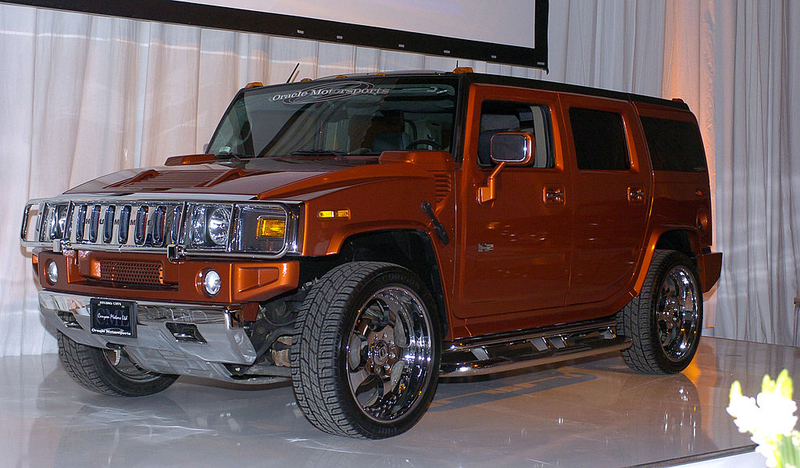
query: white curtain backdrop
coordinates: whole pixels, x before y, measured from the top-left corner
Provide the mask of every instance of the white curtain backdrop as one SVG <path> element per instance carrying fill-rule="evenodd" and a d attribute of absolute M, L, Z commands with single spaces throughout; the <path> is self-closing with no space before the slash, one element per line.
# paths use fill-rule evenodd
<path fill-rule="evenodd" d="M 456 60 L 351 46 L 47 10 L 0 3 L 0 196 L 0 254 L 5 266 L 0 271 L 0 356 L 55 352 L 55 340 L 40 321 L 30 259 L 18 243 L 20 215 L 27 198 L 53 195 L 102 174 L 126 168 L 161 164 L 167 156 L 201 151 L 230 99 L 246 82 L 284 83 L 298 61 L 300 77 L 317 77 L 345 73 L 406 69 L 454 69 Z M 618 0 L 556 0 L 550 6 L 550 72 L 459 59 L 458 64 L 483 72 L 544 79 L 686 100 L 700 120 L 716 192 L 715 229 L 718 249 L 725 252 L 723 278 L 707 303 L 713 335 L 789 344 L 794 320 L 792 298 L 798 294 L 799 222 L 791 208 L 800 191 L 800 105 L 797 98 L 800 85 L 800 3 L 791 1 L 654 0 L 637 2 Z"/>
<path fill-rule="evenodd" d="M 716 127 L 712 141 L 716 148 L 717 167 L 717 244 L 728 251 L 724 267 L 724 279 L 718 291 L 717 334 L 753 341 L 791 344 L 796 323 L 793 298 L 800 295 L 800 274 L 797 267 L 800 257 L 800 90 L 800 1 L 776 1 L 752 2 L 743 0 L 735 3 L 701 4 L 701 15 L 714 14 L 718 25 L 714 33 L 713 119 L 709 115 L 708 124 Z"/>

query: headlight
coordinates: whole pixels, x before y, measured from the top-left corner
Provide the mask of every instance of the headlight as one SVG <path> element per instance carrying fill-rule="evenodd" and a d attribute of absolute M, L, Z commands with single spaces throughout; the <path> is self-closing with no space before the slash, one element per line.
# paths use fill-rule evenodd
<path fill-rule="evenodd" d="M 224 249 L 227 247 L 231 221 L 231 207 L 228 205 L 203 205 L 192 205 L 192 209 L 190 209 L 190 243 L 189 248 L 197 248 Z"/>
<path fill-rule="evenodd" d="M 237 203 L 190 203 L 188 211 L 188 217 L 186 247 L 188 252 L 206 250 L 242 253 L 279 255 L 287 251 L 295 251 L 296 245 L 297 215 L 280 205 Z"/>
<path fill-rule="evenodd" d="M 210 213 L 208 220 L 208 236 L 213 243 L 219 246 L 225 246 L 227 243 L 231 214 L 229 208 L 215 208 Z"/>

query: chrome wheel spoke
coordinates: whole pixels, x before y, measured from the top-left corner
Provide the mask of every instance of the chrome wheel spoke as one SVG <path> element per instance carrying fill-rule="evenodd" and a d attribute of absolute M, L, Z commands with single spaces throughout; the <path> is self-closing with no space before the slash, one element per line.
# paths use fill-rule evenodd
<path fill-rule="evenodd" d="M 360 310 L 350 335 L 347 358 L 350 390 L 365 415 L 378 422 L 393 421 L 417 406 L 423 389 L 428 385 L 433 370 L 431 366 L 433 350 L 430 337 L 432 331 L 425 306 L 417 294 L 400 285 L 387 287 L 374 293 Z"/>
<path fill-rule="evenodd" d="M 401 348 L 405 348 L 408 346 L 408 342 L 405 330 L 403 324 L 402 320 L 398 320 L 395 325 L 393 331 L 393 337 L 395 345 Z"/>
<path fill-rule="evenodd" d="M 401 360 L 393 365 L 391 370 L 390 379 L 390 386 L 391 390 L 397 394 L 402 394 L 404 389 L 398 386 L 400 383 L 403 376 L 403 372 L 405 368 L 405 362 Z"/>
<path fill-rule="evenodd" d="M 382 389 L 382 385 L 380 385 L 380 379 L 368 373 L 366 376 L 355 389 L 354 392 L 356 399 L 362 407 L 367 408 L 373 406 L 380 400 L 383 395 Z"/>
<path fill-rule="evenodd" d="M 364 392 L 369 388 L 374 387 L 374 381 L 373 383 L 374 376 L 364 368 L 354 372 L 350 372 L 348 376 L 351 387 L 357 395 Z"/>
<path fill-rule="evenodd" d="M 353 333 L 348 346 L 348 362 L 350 369 L 357 369 L 361 367 L 362 359 L 362 351 L 366 345 L 366 341 L 360 334 Z"/>

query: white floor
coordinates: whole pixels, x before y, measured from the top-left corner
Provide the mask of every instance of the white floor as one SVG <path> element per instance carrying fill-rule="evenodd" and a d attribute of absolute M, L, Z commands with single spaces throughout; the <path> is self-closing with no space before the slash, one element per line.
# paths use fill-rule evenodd
<path fill-rule="evenodd" d="M 276 466 L 292 468 L 309 467 L 575 467 L 694 466 L 700 468 L 731 466 L 763 466 L 763 458 L 752 452 L 752 443 L 746 435 L 739 434 L 726 410 L 731 382 L 741 380 L 745 394 L 755 396 L 765 372 L 774 376 L 785 367 L 798 379 L 800 349 L 704 337 L 697 357 L 687 372 L 671 376 L 642 376 L 629 371 L 618 355 L 548 367 L 491 380 L 441 383 L 432 407 L 415 428 L 393 440 L 360 441 L 326 435 L 313 428 L 297 409 L 290 385 L 257 388 L 183 378 L 162 394 L 136 399 L 97 396 L 76 385 L 66 374 L 55 355 L 0 358 L 0 467 L 247 467 Z"/>

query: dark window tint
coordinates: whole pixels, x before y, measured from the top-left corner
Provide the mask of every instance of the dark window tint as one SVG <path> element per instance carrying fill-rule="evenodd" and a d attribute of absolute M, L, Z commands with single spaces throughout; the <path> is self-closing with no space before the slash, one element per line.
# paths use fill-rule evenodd
<path fill-rule="evenodd" d="M 571 108 L 569 112 L 578 166 L 582 170 L 628 170 L 630 165 L 623 122 L 621 115 L 613 112 L 576 108 Z"/>
<path fill-rule="evenodd" d="M 531 104 L 507 101 L 483 101 L 481 109 L 481 116 L 478 149 L 479 164 L 484 167 L 493 165 L 490 155 L 491 137 L 498 132 L 524 132 L 534 135 L 535 149 L 533 167 L 542 168 L 549 168 L 554 167 L 554 160 L 552 146 L 552 137 L 549 108 L 545 105 Z"/>
<path fill-rule="evenodd" d="M 695 124 L 689 122 L 647 117 L 642 117 L 642 122 L 654 170 L 659 171 L 706 172 L 707 170 L 702 141 L 699 130 Z"/>

